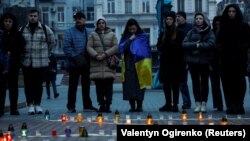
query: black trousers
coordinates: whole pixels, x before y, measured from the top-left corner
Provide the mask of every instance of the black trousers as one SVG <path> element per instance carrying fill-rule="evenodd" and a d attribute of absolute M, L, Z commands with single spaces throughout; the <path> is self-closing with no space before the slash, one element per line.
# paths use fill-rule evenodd
<path fill-rule="evenodd" d="M 207 102 L 208 98 L 208 94 L 209 88 L 208 80 L 210 71 L 209 69 L 209 65 L 197 64 L 189 64 L 189 68 L 191 76 L 193 88 L 193 92 L 195 100 L 195 102 Z"/>
<path fill-rule="evenodd" d="M 27 104 L 28 106 L 32 104 L 35 105 L 40 105 L 42 97 L 43 89 L 44 76 L 46 68 L 44 67 L 40 68 L 24 67 L 21 69 L 23 70 L 24 82 L 24 88 L 26 99 Z"/>
<path fill-rule="evenodd" d="M 212 90 L 213 108 L 218 108 L 222 107 L 223 109 L 223 101 L 222 94 L 220 86 L 221 86 L 220 83 L 221 78 L 220 75 L 219 67 L 213 67 L 213 69 L 210 73 L 210 77 Z"/>
<path fill-rule="evenodd" d="M 113 89 L 113 78 L 109 78 L 111 79 L 97 79 L 93 80 L 95 81 L 96 88 L 97 100 L 100 106 L 101 105 L 110 105 L 112 103 Z"/>
<path fill-rule="evenodd" d="M 81 80 L 82 94 L 83 108 L 88 108 L 92 107 L 92 102 L 90 96 L 90 85 L 89 72 L 89 68 L 81 69 L 73 68 L 75 69 L 70 69 L 69 74 L 69 82 L 68 95 L 68 99 L 67 108 L 70 109 L 75 109 L 76 97 L 77 89 L 79 81 L 79 79 Z"/>
<path fill-rule="evenodd" d="M 7 82 L 7 74 L 0 73 L 0 115 L 4 113 L 5 109 L 4 110 L 5 105 L 6 91 L 7 84 L 6 86 Z M 2 69 L 0 69 L 1 73 L 2 71 Z"/>
<path fill-rule="evenodd" d="M 179 101 L 179 83 L 177 81 L 173 82 L 171 82 L 167 80 L 163 82 L 163 87 L 166 103 L 168 105 L 178 105 Z"/>
<path fill-rule="evenodd" d="M 238 107 L 243 106 L 244 102 L 245 95 L 246 91 L 246 79 L 244 73 L 238 68 L 240 67 L 228 66 L 223 66 L 221 75 L 222 85 L 224 93 L 225 100 L 227 108 L 229 109 L 232 107 Z"/>

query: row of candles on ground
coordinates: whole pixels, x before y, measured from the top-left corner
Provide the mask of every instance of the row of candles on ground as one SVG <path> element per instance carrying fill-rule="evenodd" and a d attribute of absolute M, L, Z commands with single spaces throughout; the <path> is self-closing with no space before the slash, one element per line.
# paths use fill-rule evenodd
<path fill-rule="evenodd" d="M 9 124 L 8 131 L 5 133 L 4 134 L 2 130 L 0 130 L 0 141 L 12 141 L 12 139 L 15 135 L 15 131 L 13 125 L 11 124 Z M 24 122 L 21 127 L 21 137 L 23 138 L 27 138 L 28 131 L 26 122 Z M 79 126 L 79 137 L 88 137 L 88 133 L 85 127 L 83 126 Z M 72 132 L 69 126 L 67 126 L 65 130 L 64 129 L 65 135 L 66 137 L 70 137 Z M 57 137 L 57 132 L 56 130 L 52 130 L 51 132 L 51 136 L 55 137 L 56 135 Z M 36 136 L 38 137 L 42 135 L 41 134 L 38 129 L 36 132 Z"/>
<path fill-rule="evenodd" d="M 15 135 L 14 127 L 13 124 L 9 124 L 8 129 L 8 131 L 4 133 L 2 132 L 4 131 L 0 130 L 0 141 L 12 141 L 12 139 Z M 27 137 L 27 126 L 26 122 L 24 122 L 21 127 L 21 136 L 23 137 Z"/>
<path fill-rule="evenodd" d="M 149 113 L 147 116 L 146 121 L 146 125 L 151 125 L 155 124 L 153 118 L 151 114 Z M 98 124 L 102 124 L 104 120 L 104 119 L 101 113 L 98 113 L 97 118 L 96 116 L 96 121 Z M 184 122 L 186 122 L 188 118 L 187 112 L 184 110 L 181 115 L 181 120 Z M 115 112 L 114 120 L 115 122 L 119 122 L 121 117 L 118 111 Z M 82 122 L 83 121 L 83 117 L 81 113 L 79 113 L 76 118 L 77 123 L 78 122 Z M 221 120 L 221 125 L 228 125 L 228 121 L 226 117 L 223 117 Z M 199 121 L 203 121 L 203 113 L 201 112 L 199 112 L 197 116 L 197 120 Z M 66 122 L 68 119 L 67 115 L 66 114 L 62 114 L 64 115 L 61 115 L 61 120 L 62 122 Z M 126 118 L 125 124 L 131 124 L 132 122 L 129 116 L 127 117 Z M 210 119 L 212 118 L 211 116 Z M 210 124 L 212 125 L 211 122 Z"/>
<path fill-rule="evenodd" d="M 0 141 L 12 141 L 12 137 L 15 136 L 14 128 L 12 124 L 10 124 L 8 128 L 8 132 L 7 133 L 3 133 L 1 129 L 0 131 Z M 21 127 L 21 137 L 27 138 L 27 124 L 24 122 Z M 87 137 L 88 135 L 88 133 L 85 127 L 84 126 L 80 126 L 79 129 L 79 136 L 82 137 Z M 151 114 L 148 114 L 146 120 L 146 125 L 152 125 L 156 124 L 156 121 L 155 123 Z M 98 124 L 102 124 L 104 120 L 104 119 L 101 113 L 98 113 L 96 120 Z M 181 115 L 181 117 L 182 121 L 186 122 L 188 118 L 187 113 L 186 111 L 183 111 Z M 66 137 L 70 137 L 71 135 L 71 129 L 68 127 L 66 127 L 65 131 L 65 135 Z M 76 118 L 77 122 L 81 122 L 83 121 L 83 117 L 81 113 L 79 113 Z M 118 111 L 116 111 L 115 114 L 115 121 L 117 122 L 119 121 L 121 117 Z M 227 125 L 228 123 L 228 121 L 226 117 L 223 117 L 221 121 L 221 125 Z M 62 114 L 64 115 L 61 115 L 61 120 L 62 122 L 66 122 L 68 119 L 66 114 Z M 203 116 L 202 112 L 200 112 L 197 117 L 198 121 L 202 121 L 203 120 Z M 126 124 L 131 124 L 132 122 L 130 118 L 128 117 L 126 117 Z M 49 113 L 47 110 L 45 113 L 45 119 L 48 120 L 49 120 L 49 116 L 48 118 Z M 55 130 L 52 130 L 51 135 L 53 136 L 57 136 L 57 134 Z M 37 132 L 37 136 L 41 135 L 39 134 L 41 133 Z"/>

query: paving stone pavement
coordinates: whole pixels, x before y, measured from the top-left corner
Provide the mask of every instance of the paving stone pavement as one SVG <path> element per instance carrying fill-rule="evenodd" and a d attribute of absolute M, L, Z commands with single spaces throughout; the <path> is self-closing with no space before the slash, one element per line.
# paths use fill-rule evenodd
<path fill-rule="evenodd" d="M 184 124 L 193 125 L 212 124 L 219 125 L 222 117 L 227 116 L 230 125 L 250 125 L 250 96 L 247 88 L 247 92 L 245 100 L 245 106 L 246 114 L 241 116 L 233 115 L 226 115 L 225 112 L 219 112 L 213 111 L 211 93 L 209 95 L 209 99 L 207 105 L 207 113 L 203 114 L 204 119 L 201 123 L 197 119 L 197 114 L 193 113 L 194 103 L 192 93 L 191 84 L 189 81 L 188 85 L 189 85 L 192 102 L 192 108 L 188 110 L 187 109 L 188 119 L 185 123 L 181 119 L 181 110 L 182 100 L 180 95 L 179 112 L 175 113 L 171 112 L 159 112 L 159 108 L 164 104 L 164 95 L 162 91 L 148 88 L 145 95 L 145 99 L 143 105 L 143 112 L 137 113 L 129 113 L 128 111 L 130 107 L 128 101 L 124 101 L 122 98 L 122 87 L 121 83 L 114 83 L 114 87 L 113 102 L 111 106 L 112 113 L 103 113 L 104 121 L 101 125 L 96 122 L 96 117 L 98 113 L 94 112 L 87 112 L 83 111 L 80 92 L 81 88 L 78 88 L 76 107 L 77 112 L 72 114 L 68 114 L 66 106 L 67 100 L 67 92 L 68 88 L 67 85 L 58 85 L 58 91 L 61 95 L 56 99 L 52 98 L 48 100 L 45 89 L 44 90 L 41 106 L 45 112 L 47 108 L 50 113 L 50 120 L 48 121 L 44 119 L 44 114 L 36 115 L 27 115 L 28 107 L 19 108 L 20 116 L 10 116 L 8 111 L 4 116 L 0 118 L 0 128 L 5 132 L 7 131 L 9 124 L 13 124 L 15 131 L 15 135 L 14 140 L 17 141 L 25 140 L 30 141 L 98 141 L 102 140 L 107 141 L 116 141 L 116 124 L 125 124 L 126 118 L 130 118 L 133 122 L 130 124 L 141 125 L 145 125 L 145 120 L 148 114 L 152 115 L 155 123 L 162 125 L 180 125 Z M 28 138 L 25 139 L 21 138 L 21 126 L 23 122 L 26 122 L 28 127 Z M 78 132 L 79 126 L 85 126 L 88 132 L 89 136 L 88 138 L 79 137 Z M 98 108 L 95 91 L 95 85 L 91 84 L 91 97 L 94 106 Z M 118 123 L 114 122 L 114 113 L 117 109 L 121 115 L 121 119 Z M 67 126 L 72 130 L 72 137 L 65 137 L 64 131 Z M 83 114 L 83 122 L 80 123 L 76 122 L 75 118 L 79 112 Z M 19 101 L 25 102 L 24 92 L 22 87 L 20 87 L 20 92 Z M 66 114 L 69 120 L 65 123 L 61 122 L 60 118 L 62 114 Z M 51 134 L 52 130 L 57 131 L 57 136 L 53 138 Z M 40 132 L 42 136 L 36 136 L 36 132 Z"/>

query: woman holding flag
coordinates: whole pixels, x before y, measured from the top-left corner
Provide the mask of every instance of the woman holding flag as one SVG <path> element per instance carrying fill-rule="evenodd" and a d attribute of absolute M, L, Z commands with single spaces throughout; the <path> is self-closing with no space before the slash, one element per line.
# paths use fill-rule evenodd
<path fill-rule="evenodd" d="M 151 86 L 152 84 L 152 69 L 151 50 L 149 44 L 149 40 L 148 36 L 141 28 L 138 23 L 135 19 L 129 19 L 127 22 L 124 32 L 123 32 L 121 40 L 119 44 L 119 53 L 121 54 L 122 58 L 122 70 L 123 92 L 123 99 L 125 100 L 129 100 L 129 101 L 131 108 L 128 112 L 142 112 L 143 110 L 142 105 L 144 98 L 145 91 L 147 86 Z"/>

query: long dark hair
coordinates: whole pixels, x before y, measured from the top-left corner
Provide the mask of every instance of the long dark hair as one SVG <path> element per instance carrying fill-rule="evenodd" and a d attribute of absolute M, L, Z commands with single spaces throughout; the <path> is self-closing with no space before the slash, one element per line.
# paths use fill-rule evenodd
<path fill-rule="evenodd" d="M 141 28 L 138 23 L 135 19 L 132 18 L 127 21 L 126 26 L 122 35 L 122 37 L 127 36 L 125 35 L 130 35 L 130 33 L 128 29 L 130 26 L 135 25 L 137 28 L 137 30 L 135 34 L 136 34 L 136 35 L 144 32 Z"/>
<path fill-rule="evenodd" d="M 233 20 L 235 24 L 239 24 L 243 22 L 243 15 L 238 5 L 236 4 L 231 4 L 227 5 L 222 14 L 221 24 L 223 25 L 227 25 L 229 23 L 227 22 L 233 21 L 229 19 L 228 12 L 229 8 L 233 7 L 236 11 L 236 15 L 234 20 Z"/>
<path fill-rule="evenodd" d="M 17 19 L 12 13 L 5 13 L 5 15 L 4 13 L 0 19 L 0 28 L 4 30 L 5 30 L 4 24 L 4 20 L 7 19 L 12 19 L 13 23 L 11 30 L 11 32 L 16 32 L 18 30 L 18 26 Z"/>

